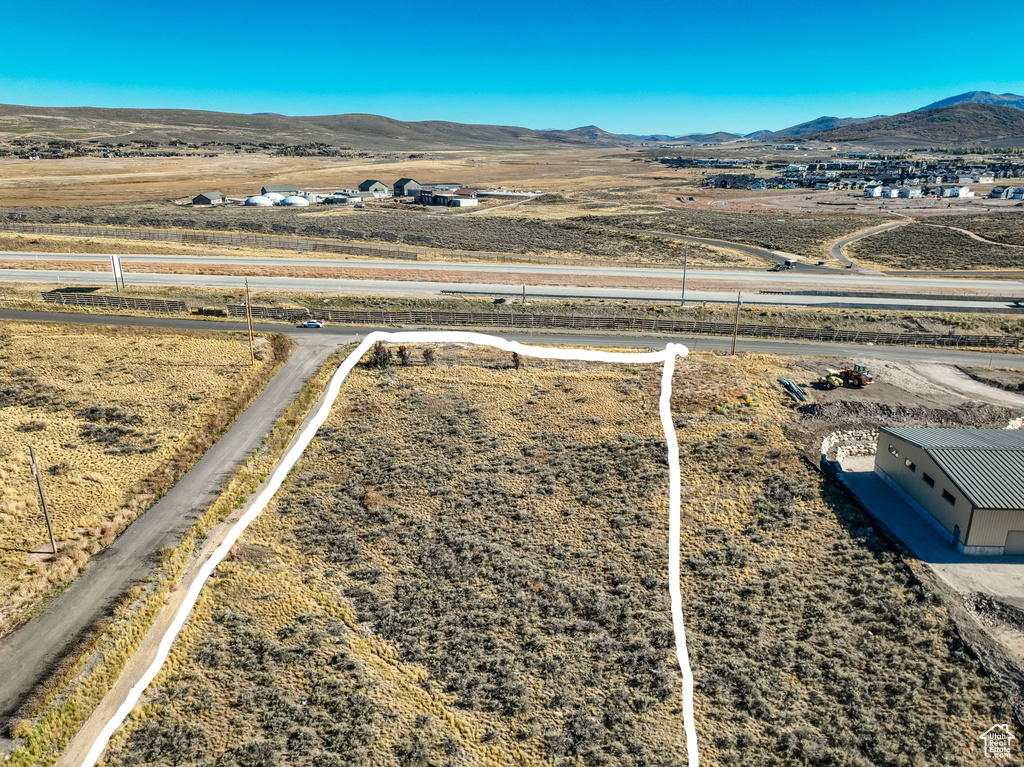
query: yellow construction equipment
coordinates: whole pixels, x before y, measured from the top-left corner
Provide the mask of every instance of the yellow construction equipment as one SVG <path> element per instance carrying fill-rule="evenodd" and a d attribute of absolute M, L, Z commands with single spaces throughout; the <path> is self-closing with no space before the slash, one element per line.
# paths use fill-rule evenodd
<path fill-rule="evenodd" d="M 819 384 L 826 389 L 833 389 L 840 388 L 843 384 L 843 380 L 841 377 L 840 371 L 833 369 L 827 369 L 826 374 L 819 379 Z"/>

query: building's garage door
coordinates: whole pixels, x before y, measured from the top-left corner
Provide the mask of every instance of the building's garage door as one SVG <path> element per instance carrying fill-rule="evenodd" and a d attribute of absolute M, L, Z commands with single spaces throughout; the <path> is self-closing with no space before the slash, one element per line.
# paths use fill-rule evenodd
<path fill-rule="evenodd" d="M 1009 531 L 1007 534 L 1004 551 L 1005 555 L 1024 555 L 1024 531 Z"/>

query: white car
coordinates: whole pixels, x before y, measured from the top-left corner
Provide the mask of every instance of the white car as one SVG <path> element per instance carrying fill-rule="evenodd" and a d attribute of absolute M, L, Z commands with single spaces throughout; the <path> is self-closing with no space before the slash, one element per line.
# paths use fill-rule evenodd
<path fill-rule="evenodd" d="M 303 328 L 322 328 L 325 326 L 325 322 L 321 320 L 314 319 L 310 319 L 303 322 L 298 325 L 298 327 Z"/>

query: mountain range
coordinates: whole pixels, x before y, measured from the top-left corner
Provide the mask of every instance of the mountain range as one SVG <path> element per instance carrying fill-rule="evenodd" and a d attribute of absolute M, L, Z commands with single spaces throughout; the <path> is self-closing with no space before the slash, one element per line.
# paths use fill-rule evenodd
<path fill-rule="evenodd" d="M 902 114 L 861 118 L 824 116 L 776 131 L 762 130 L 743 135 L 724 131 L 673 136 L 668 134 L 614 134 L 592 125 L 565 130 L 536 130 L 525 127 L 460 123 L 436 120 L 402 121 L 373 114 L 346 114 L 311 116 L 288 116 L 270 112 L 247 114 L 195 110 L 76 107 L 37 107 L 0 104 L 0 136 L 46 139 L 99 140 L 118 143 L 145 140 L 166 143 L 174 139 L 187 142 L 256 143 L 271 142 L 295 145 L 316 142 L 355 149 L 383 151 L 572 146 L 614 147 L 641 143 L 724 144 L 742 139 L 771 142 L 789 138 L 835 142 L 853 142 L 895 147 L 926 143 L 1024 146 L 1024 96 L 971 91 Z"/>
<path fill-rule="evenodd" d="M 537 148 L 556 145 L 619 146 L 625 143 L 623 138 L 590 125 L 575 129 L 540 131 L 522 127 L 460 123 L 434 120 L 408 122 L 371 114 L 347 114 L 312 116 L 288 116 L 272 113 L 246 114 L 195 110 L 75 107 L 35 107 L 0 104 L 0 135 L 81 140 L 98 139 L 114 143 L 149 140 L 165 143 L 175 139 L 191 143 L 210 141 L 229 143 L 252 142 L 275 142 L 294 145 L 316 142 L 362 150 L 424 150 L 454 148 L 523 147 Z"/>
<path fill-rule="evenodd" d="M 971 91 L 932 103 L 915 111 L 920 111 L 950 106 L 961 103 L 976 103 L 993 104 L 1024 109 L 1024 96 L 1009 93 L 997 94 L 985 91 Z"/>

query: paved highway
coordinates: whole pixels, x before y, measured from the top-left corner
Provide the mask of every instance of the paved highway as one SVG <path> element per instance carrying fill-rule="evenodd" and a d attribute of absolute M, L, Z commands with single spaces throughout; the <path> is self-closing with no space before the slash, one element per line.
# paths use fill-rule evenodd
<path fill-rule="evenodd" d="M 877 288 L 902 292 L 936 292 L 943 291 L 1006 294 L 1024 293 L 1024 279 L 991 279 L 980 276 L 965 278 L 914 276 L 891 276 L 876 273 L 862 274 L 848 270 L 824 269 L 775 272 L 690 267 L 687 280 L 728 282 L 747 290 L 764 289 L 778 290 L 811 287 L 839 290 Z M 586 276 L 631 276 L 682 280 L 682 269 L 670 267 L 602 266 L 566 266 L 512 263 L 481 263 L 313 258 L 290 257 L 264 258 L 181 255 L 141 255 L 121 255 L 122 264 L 129 268 L 132 262 L 196 264 L 232 264 L 252 266 L 297 266 L 426 271 L 489 272 Z M 101 272 L 109 273 L 109 254 L 79 254 L 0 252 L 0 260 L 64 260 L 96 262 Z M 7 279 L 6 273 L 19 270 L 0 270 L 0 278 Z M 723 243 L 731 247 L 754 247 Z"/>
<path fill-rule="evenodd" d="M 252 289 L 299 293 L 322 293 L 360 295 L 436 297 L 444 292 L 477 295 L 517 297 L 522 295 L 522 288 L 505 283 L 343 279 L 266 276 L 249 276 L 248 281 Z M 1013 302 L 974 301 L 968 296 L 943 296 L 939 299 L 928 296 L 917 298 L 757 294 L 747 292 L 744 298 L 745 303 L 772 306 L 807 306 L 876 309 L 898 309 L 959 312 L 1007 310 L 1016 306 Z M 527 298 L 654 302 L 675 302 L 680 300 L 680 291 L 676 289 L 654 289 L 527 285 Z M 202 287 L 223 290 L 241 290 L 242 276 L 148 273 L 125 273 L 126 282 L 132 286 L 155 287 Z M 11 270 L 0 270 L 0 278 L 9 281 L 58 284 L 104 285 L 108 276 L 91 272 L 52 270 Z M 689 302 L 736 303 L 736 292 L 729 291 L 689 290 L 686 297 Z"/>

